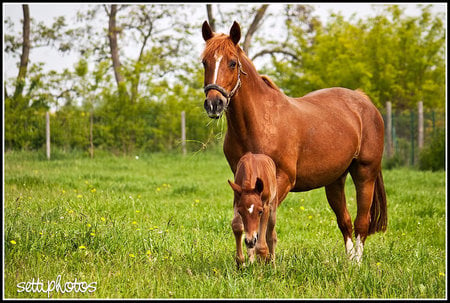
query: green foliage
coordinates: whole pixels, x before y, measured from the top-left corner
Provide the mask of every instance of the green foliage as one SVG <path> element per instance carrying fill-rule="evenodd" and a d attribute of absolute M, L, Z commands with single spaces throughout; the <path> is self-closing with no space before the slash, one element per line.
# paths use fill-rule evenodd
<path fill-rule="evenodd" d="M 274 74 L 279 86 L 292 96 L 301 96 L 313 90 L 327 87 L 340 86 L 355 89 L 359 88 L 365 91 L 379 108 L 387 101 L 391 101 L 395 109 L 406 109 L 415 107 L 418 101 L 424 101 L 424 106 L 432 108 L 444 108 L 445 92 L 445 29 L 441 16 L 432 16 L 429 6 L 423 7 L 421 16 L 415 17 L 405 16 L 402 10 L 396 5 L 390 5 L 377 16 L 356 22 L 347 21 L 340 15 L 333 15 L 325 26 L 315 26 L 315 36 L 305 40 L 305 31 L 296 25 L 290 27 L 297 44 L 299 62 L 280 61 L 274 60 Z"/>
<path fill-rule="evenodd" d="M 47 107 L 37 100 L 33 102 L 28 98 L 20 95 L 15 98 L 9 97 L 5 98 L 5 113 L 4 117 L 5 131 L 5 136 L 4 140 L 6 149 L 39 149 L 45 142 L 45 114 Z"/>
<path fill-rule="evenodd" d="M 47 293 L 17 293 L 17 283 L 40 279 L 46 290 L 48 281 L 53 281 L 61 274 L 61 281 L 98 282 L 94 293 L 52 293 L 52 299 L 82 298 L 89 299 L 112 298 L 345 298 L 395 299 L 428 298 L 443 299 L 446 295 L 446 202 L 445 173 L 402 169 L 383 171 L 387 194 L 389 219 L 387 232 L 370 235 L 365 243 L 362 265 L 358 266 L 347 260 L 344 244 L 333 212 L 327 203 L 323 188 L 303 193 L 290 193 L 277 210 L 277 231 L 276 266 L 256 264 L 237 271 L 234 260 L 235 243 L 230 224 L 233 215 L 232 202 L 233 194 L 226 181 L 233 177 L 222 151 L 192 153 L 184 157 L 179 154 L 164 153 L 140 154 L 139 158 L 105 155 L 90 159 L 82 153 L 70 154 L 59 151 L 53 161 L 47 161 L 43 153 L 16 151 L 5 153 L 4 226 L 4 298 L 47 298 Z M 349 177 L 345 186 L 350 216 L 354 219 L 356 212 L 356 193 Z"/>
<path fill-rule="evenodd" d="M 434 171 L 441 170 L 445 170 L 445 154 L 446 156 L 445 144 L 446 138 L 444 129 L 437 129 L 433 135 L 430 143 L 424 147 L 421 151 L 419 155 L 419 168 L 422 170 L 430 170 Z"/>

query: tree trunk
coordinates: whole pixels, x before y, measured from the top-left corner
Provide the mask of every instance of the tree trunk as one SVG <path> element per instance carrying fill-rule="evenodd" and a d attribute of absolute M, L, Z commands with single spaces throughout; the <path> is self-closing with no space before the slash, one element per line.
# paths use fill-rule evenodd
<path fill-rule="evenodd" d="M 23 24 L 23 38 L 22 51 L 19 69 L 16 86 L 15 90 L 14 97 L 21 95 L 25 84 L 25 79 L 27 71 L 27 67 L 29 59 L 30 45 L 30 21 L 29 6 L 25 4 L 23 6 L 23 17 L 24 15 Z"/>
<path fill-rule="evenodd" d="M 124 82 L 124 78 L 120 71 L 121 65 L 119 57 L 119 50 L 117 40 L 117 36 L 118 30 L 116 23 L 117 5 L 113 4 L 110 11 L 109 18 L 109 25 L 108 34 L 110 45 L 111 55 L 113 66 L 115 78 L 119 89 L 120 89 L 121 83 Z"/>
<path fill-rule="evenodd" d="M 256 15 L 255 15 L 251 25 L 250 24 L 249 30 L 248 30 L 244 40 L 243 47 L 244 52 L 248 55 L 248 53 L 250 46 L 251 40 L 253 35 L 259 27 L 260 26 L 260 22 L 264 15 L 266 10 L 269 5 L 267 4 L 263 4 L 257 11 Z"/>
<path fill-rule="evenodd" d="M 214 33 L 215 31 L 215 20 L 213 16 L 212 7 L 211 3 L 206 5 L 208 21 L 211 28 Z"/>

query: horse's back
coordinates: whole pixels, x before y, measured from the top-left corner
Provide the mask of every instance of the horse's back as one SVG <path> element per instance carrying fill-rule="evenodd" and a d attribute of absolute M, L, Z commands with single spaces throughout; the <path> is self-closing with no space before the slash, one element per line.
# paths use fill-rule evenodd
<path fill-rule="evenodd" d="M 301 103 L 309 102 L 314 104 L 318 106 L 322 105 L 327 107 L 331 106 L 335 107 L 339 107 L 343 110 L 347 110 L 348 108 L 353 109 L 360 111 L 364 110 L 365 111 L 378 112 L 378 111 L 370 99 L 363 91 L 359 89 L 355 90 L 339 87 L 334 87 L 330 88 L 326 88 L 313 91 L 299 98 L 295 99 Z"/>

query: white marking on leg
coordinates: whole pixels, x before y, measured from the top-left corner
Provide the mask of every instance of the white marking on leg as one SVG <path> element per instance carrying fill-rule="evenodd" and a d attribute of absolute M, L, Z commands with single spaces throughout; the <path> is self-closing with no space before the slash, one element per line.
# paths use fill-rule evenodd
<path fill-rule="evenodd" d="M 222 56 L 217 56 L 215 53 L 214 57 L 216 60 L 214 73 L 214 77 L 213 84 L 215 84 L 217 80 L 219 67 L 220 65 L 221 59 L 222 61 Z"/>
<path fill-rule="evenodd" d="M 351 260 L 355 257 L 355 253 L 353 243 L 351 238 L 347 238 L 346 245 L 345 243 L 346 248 L 346 252 L 350 260 Z"/>
<path fill-rule="evenodd" d="M 360 238 L 360 235 L 358 235 L 355 242 L 355 260 L 359 263 L 361 262 L 363 253 L 363 244 Z"/>
<path fill-rule="evenodd" d="M 250 207 L 249 209 L 248 207 L 248 211 L 251 215 L 252 214 L 254 206 L 254 205 L 253 203 Z"/>

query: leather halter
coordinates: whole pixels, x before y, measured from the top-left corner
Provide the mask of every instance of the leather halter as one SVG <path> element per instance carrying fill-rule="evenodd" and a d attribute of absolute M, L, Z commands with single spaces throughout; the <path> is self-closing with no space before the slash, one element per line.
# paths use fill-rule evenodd
<path fill-rule="evenodd" d="M 225 109 L 227 108 L 229 104 L 231 99 L 235 94 L 240 87 L 241 85 L 240 75 L 241 73 L 245 75 L 247 75 L 247 73 L 242 70 L 242 65 L 240 61 L 238 59 L 238 78 L 236 83 L 233 89 L 229 92 L 227 92 L 224 88 L 219 85 L 215 84 L 209 84 L 204 87 L 204 91 L 206 96 L 210 90 L 216 90 L 222 94 L 227 100 L 227 105 L 226 103 Z"/>

